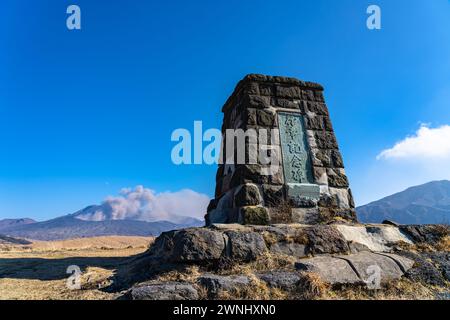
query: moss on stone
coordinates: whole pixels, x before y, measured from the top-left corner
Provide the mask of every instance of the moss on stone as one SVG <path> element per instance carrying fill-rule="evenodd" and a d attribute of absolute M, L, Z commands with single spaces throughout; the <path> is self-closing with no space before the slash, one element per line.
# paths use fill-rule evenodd
<path fill-rule="evenodd" d="M 241 208 L 241 212 L 243 223 L 243 224 L 256 225 L 268 225 L 269 223 L 269 216 L 268 211 L 265 207 L 261 207 L 247 206 L 249 207 L 245 207 Z"/>

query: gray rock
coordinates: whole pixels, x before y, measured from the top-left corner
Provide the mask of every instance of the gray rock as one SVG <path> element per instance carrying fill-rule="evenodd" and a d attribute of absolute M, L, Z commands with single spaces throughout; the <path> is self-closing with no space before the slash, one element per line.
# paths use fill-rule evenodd
<path fill-rule="evenodd" d="M 403 225 L 399 227 L 401 231 L 409 236 L 416 243 L 425 243 L 434 244 L 440 241 L 444 237 L 450 235 L 450 227 L 445 225 Z"/>
<path fill-rule="evenodd" d="M 220 232 L 205 228 L 190 228 L 164 233 L 159 237 L 155 241 L 151 248 L 151 253 L 156 257 L 161 257 L 162 260 L 168 260 L 172 262 L 204 262 L 219 259 L 225 248 L 225 243 L 223 235 Z"/>
<path fill-rule="evenodd" d="M 172 260 L 179 261 L 190 262 L 212 260 L 219 259 L 225 248 L 224 236 L 219 232 L 204 228 L 197 228 L 195 229 L 190 229 L 182 230 L 175 235 L 174 240 L 175 247 L 173 248 Z"/>
<path fill-rule="evenodd" d="M 337 258 L 329 256 L 319 256 L 313 258 L 301 260 L 295 264 L 296 269 L 300 271 L 311 272 L 318 274 L 321 279 L 326 282 L 332 284 L 350 284 L 361 283 L 361 280 L 358 276 L 354 271 L 348 262 L 342 259 Z"/>
<path fill-rule="evenodd" d="M 357 272 L 360 279 L 367 282 L 374 273 L 373 265 L 380 268 L 381 283 L 386 282 L 395 279 L 399 279 L 404 273 L 401 269 L 397 263 L 393 258 L 383 255 L 374 253 L 364 252 L 359 253 L 346 256 L 338 256 L 342 259 L 348 261 L 353 268 Z"/>
<path fill-rule="evenodd" d="M 361 244 L 373 251 L 380 252 L 387 252 L 392 251 L 392 245 L 399 242 L 404 242 L 409 244 L 413 244 L 408 237 L 407 237 L 396 227 L 388 225 L 335 225 L 334 227 L 341 233 L 346 241 Z"/>
<path fill-rule="evenodd" d="M 442 252 L 430 253 L 426 253 L 402 251 L 398 254 L 409 259 L 414 260 L 415 264 L 405 275 L 408 278 L 414 281 L 421 282 L 437 286 L 445 286 L 445 279 L 449 280 L 448 275 L 449 277 L 450 264 L 449 253 Z"/>
<path fill-rule="evenodd" d="M 247 206 L 258 205 L 260 204 L 262 199 L 261 198 L 258 188 L 254 185 L 247 184 L 249 185 L 243 185 L 235 195 L 234 198 L 235 206 L 239 207 L 242 206 Z"/>
<path fill-rule="evenodd" d="M 230 257 L 235 260 L 246 261 L 250 261 L 254 260 L 259 256 L 264 253 L 267 249 L 263 236 L 261 234 L 254 232 L 245 232 L 245 233 L 233 231 L 229 231 L 225 233 L 228 237 L 229 249 Z"/>
<path fill-rule="evenodd" d="M 274 288 L 279 288 L 286 291 L 291 291 L 295 290 L 298 284 L 302 277 L 296 272 L 286 271 L 274 271 L 269 273 L 259 274 L 258 278 L 267 283 L 268 286 Z"/>
<path fill-rule="evenodd" d="M 356 242 L 351 241 L 348 243 L 350 250 L 350 252 L 353 253 L 357 253 L 363 251 L 371 251 L 366 245 Z"/>
<path fill-rule="evenodd" d="M 305 230 L 308 238 L 308 244 L 307 249 L 308 253 L 316 254 L 331 253 L 348 253 L 350 249 L 347 242 L 341 233 L 336 229 L 332 226 L 326 225 L 317 225 L 312 227 Z"/>
<path fill-rule="evenodd" d="M 404 272 L 406 272 L 413 267 L 414 263 L 414 261 L 405 257 L 400 256 L 400 255 L 388 253 L 380 253 L 378 254 L 383 255 L 389 257 L 395 261 L 399 266 L 402 270 Z"/>
<path fill-rule="evenodd" d="M 306 247 L 305 245 L 293 242 L 288 242 L 282 241 L 284 242 L 278 242 L 271 245 L 269 250 L 271 253 L 278 254 L 282 254 L 295 257 L 298 258 L 302 258 L 306 256 Z"/>
<path fill-rule="evenodd" d="M 296 263 L 296 268 L 299 270 L 316 273 L 325 281 L 331 284 L 362 283 L 367 283 L 375 273 L 374 271 L 377 266 L 380 271 L 380 283 L 387 282 L 394 279 L 398 279 L 404 274 L 403 267 L 410 268 L 413 262 L 406 258 L 391 254 L 389 255 L 366 252 L 361 252 L 356 254 L 333 256 L 320 256 L 302 260 Z M 403 265 L 402 269 L 399 265 Z"/>
<path fill-rule="evenodd" d="M 132 288 L 130 293 L 132 300 L 198 300 L 198 293 L 192 284 L 187 283 L 183 282 L 155 282 L 146 284 L 136 287 Z"/>
<path fill-rule="evenodd" d="M 225 291 L 229 292 L 234 290 L 238 290 L 247 287 L 250 283 L 250 279 L 245 276 L 222 276 L 210 274 L 206 274 L 198 278 L 198 283 L 206 288 L 208 292 L 209 297 L 213 298 L 217 296 L 220 292 Z"/>

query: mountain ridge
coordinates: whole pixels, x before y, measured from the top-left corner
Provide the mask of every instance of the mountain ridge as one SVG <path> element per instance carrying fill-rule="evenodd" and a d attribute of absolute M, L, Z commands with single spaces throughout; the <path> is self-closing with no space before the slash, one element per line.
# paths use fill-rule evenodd
<path fill-rule="evenodd" d="M 4 222 L 0 228 L 0 233 L 4 236 L 46 241 L 55 240 L 62 240 L 74 238 L 104 236 L 114 235 L 121 236 L 157 236 L 163 232 L 181 228 L 201 226 L 205 222 L 191 217 L 178 217 L 177 223 L 163 220 L 155 221 L 146 221 L 129 219 L 117 220 L 110 219 L 110 220 L 93 221 L 80 219 L 79 216 L 88 210 L 97 207 L 93 205 L 73 213 L 48 220 L 39 222 L 27 218 L 19 219 L 6 219 L 0 220 Z"/>
<path fill-rule="evenodd" d="M 385 220 L 392 220 L 404 224 L 431 224 L 448 223 L 450 219 L 450 181 L 446 180 L 440 180 L 438 181 L 432 181 L 421 185 L 410 187 L 402 191 L 365 205 L 361 206 L 356 209 L 359 220 L 366 223 L 379 223 Z"/>

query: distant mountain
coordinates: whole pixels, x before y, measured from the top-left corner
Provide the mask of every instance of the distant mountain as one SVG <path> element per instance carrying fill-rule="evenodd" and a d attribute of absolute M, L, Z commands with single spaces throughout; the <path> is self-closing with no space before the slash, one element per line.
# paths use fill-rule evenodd
<path fill-rule="evenodd" d="M 450 223 L 450 181 L 444 180 L 442 181 L 435 181 L 421 185 L 409 188 L 406 190 L 357 208 L 358 219 L 362 222 L 370 222 L 379 223 L 386 219 L 395 221 L 402 224 L 425 224 Z"/>
<path fill-rule="evenodd" d="M 22 218 L 18 219 L 4 219 L 0 220 L 0 230 L 11 227 L 29 224 L 35 223 L 36 221 L 32 219 L 26 218 Z"/>
<path fill-rule="evenodd" d="M 38 240 L 61 240 L 75 238 L 113 235 L 140 236 L 156 236 L 163 232 L 170 230 L 203 225 L 204 221 L 189 217 L 180 217 L 176 223 L 165 221 L 154 221 L 150 222 L 137 220 L 112 220 L 90 221 L 84 220 L 79 216 L 91 211 L 94 206 L 90 206 L 73 214 L 72 214 L 41 222 L 19 223 L 5 223 L 4 227 L 0 229 L 1 233 L 7 236 Z"/>

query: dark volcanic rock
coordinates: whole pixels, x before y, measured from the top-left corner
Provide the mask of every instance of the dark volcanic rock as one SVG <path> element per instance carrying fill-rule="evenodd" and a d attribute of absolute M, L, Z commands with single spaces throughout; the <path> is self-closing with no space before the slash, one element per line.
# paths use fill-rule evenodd
<path fill-rule="evenodd" d="M 250 280 L 248 277 L 239 275 L 240 276 L 222 276 L 211 274 L 206 274 L 198 278 L 198 283 L 203 286 L 208 290 L 208 296 L 211 298 L 215 298 L 220 292 L 225 291 L 229 292 L 234 290 L 238 290 L 246 287 L 250 284 Z"/>
<path fill-rule="evenodd" d="M 229 231 L 225 233 L 229 237 L 230 254 L 231 258 L 235 260 L 246 261 L 250 261 L 255 260 L 259 256 L 264 253 L 267 249 L 263 236 L 261 234 L 254 232 L 245 232 Z"/>
<path fill-rule="evenodd" d="M 269 216 L 267 208 L 263 207 L 252 207 L 248 206 L 250 207 L 244 207 L 240 209 L 241 211 L 242 220 L 243 224 L 258 225 L 267 225 L 269 222 Z"/>
<path fill-rule="evenodd" d="M 414 281 L 418 281 L 433 285 L 441 286 L 445 285 L 444 279 L 449 280 L 450 263 L 449 254 L 448 252 L 424 253 L 420 253 L 403 251 L 398 253 L 398 254 L 408 258 L 414 260 L 414 266 L 406 273 L 406 277 Z"/>
<path fill-rule="evenodd" d="M 163 259 L 167 259 L 172 262 L 205 262 L 219 259 L 225 248 L 225 244 L 223 236 L 220 232 L 205 228 L 191 228 L 178 231 L 172 231 L 164 233 L 159 237 L 157 238 L 150 251 L 152 255 L 161 257 Z"/>
<path fill-rule="evenodd" d="M 312 254 L 335 253 L 348 253 L 350 249 L 347 242 L 341 233 L 337 230 L 331 226 L 327 225 L 317 225 L 312 227 L 305 230 L 308 239 L 307 252 Z"/>
<path fill-rule="evenodd" d="M 269 287 L 275 288 L 279 288 L 286 291 L 291 291 L 295 290 L 298 284 L 301 279 L 300 273 L 289 271 L 273 271 L 268 273 L 260 274 L 258 276 L 262 281 L 266 282 Z"/>
<path fill-rule="evenodd" d="M 293 242 L 280 241 L 282 242 L 273 243 L 270 247 L 270 252 L 276 254 L 282 254 L 295 257 L 297 258 L 301 258 L 306 256 L 306 245 Z"/>
<path fill-rule="evenodd" d="M 442 225 L 403 225 L 405 226 L 400 226 L 400 230 L 404 233 L 408 235 L 414 242 L 419 243 L 427 243 L 434 244 L 440 241 L 444 237 L 449 235 L 450 230 L 448 226 Z"/>
<path fill-rule="evenodd" d="M 144 284 L 137 287 L 131 288 L 130 295 L 133 300 L 198 300 L 198 293 L 192 284 L 185 282 L 153 282 Z"/>
<path fill-rule="evenodd" d="M 261 197 L 259 191 L 257 187 L 253 185 L 244 185 L 235 195 L 235 204 L 237 207 L 244 206 L 248 206 L 257 205 L 261 203 Z"/>

